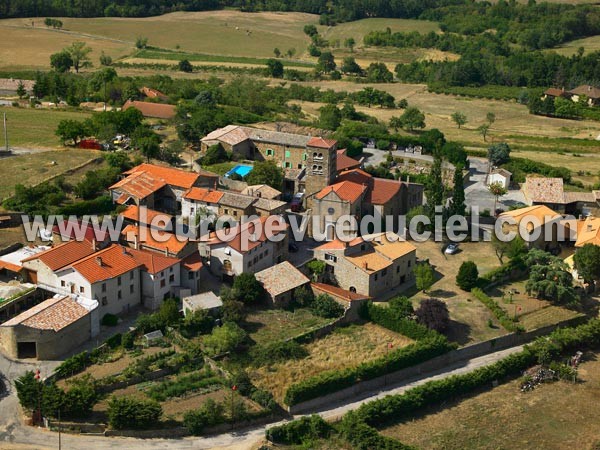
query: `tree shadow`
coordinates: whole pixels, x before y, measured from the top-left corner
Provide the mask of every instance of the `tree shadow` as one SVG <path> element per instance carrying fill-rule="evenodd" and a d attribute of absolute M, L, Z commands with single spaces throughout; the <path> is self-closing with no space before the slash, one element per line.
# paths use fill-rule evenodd
<path fill-rule="evenodd" d="M 445 334 L 450 341 L 456 342 L 460 345 L 465 345 L 471 340 L 469 339 L 471 332 L 471 326 L 465 323 L 459 322 L 451 319 Z"/>
<path fill-rule="evenodd" d="M 452 291 L 441 289 L 435 289 L 428 292 L 428 293 L 431 297 L 440 298 L 451 298 L 456 297 L 457 293 Z"/>

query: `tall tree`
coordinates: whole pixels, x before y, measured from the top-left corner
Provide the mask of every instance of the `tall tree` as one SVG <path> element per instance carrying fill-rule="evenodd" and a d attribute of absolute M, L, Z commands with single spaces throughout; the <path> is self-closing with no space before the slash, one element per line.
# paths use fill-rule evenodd
<path fill-rule="evenodd" d="M 464 125 L 467 123 L 467 116 L 463 113 L 456 111 L 451 116 L 452 120 L 456 123 L 459 129 Z"/>
<path fill-rule="evenodd" d="M 246 181 L 251 185 L 262 184 L 266 184 L 278 190 L 282 188 L 283 178 L 282 170 L 272 161 L 260 161 L 255 163 L 253 169 L 246 178 Z"/>
<path fill-rule="evenodd" d="M 446 303 L 438 299 L 430 298 L 421 301 L 419 307 L 414 311 L 418 322 L 435 331 L 442 332 L 447 329 L 450 322 L 450 318 L 448 309 Z"/>
<path fill-rule="evenodd" d="M 419 109 L 415 107 L 407 107 L 404 112 L 400 118 L 402 124 L 402 128 L 408 131 L 413 131 L 418 128 L 425 128 L 425 117 L 423 113 Z"/>
<path fill-rule="evenodd" d="M 431 265 L 427 263 L 420 263 L 415 266 L 414 270 L 416 281 L 416 286 L 419 291 L 427 292 L 433 285 L 435 280 L 434 277 L 434 273 L 433 269 Z"/>
<path fill-rule="evenodd" d="M 495 199 L 494 206 L 494 213 L 496 210 L 497 202 L 499 197 L 506 195 L 508 193 L 507 189 L 503 187 L 503 185 L 499 182 L 493 182 L 495 183 L 491 183 L 488 187 L 489 192 L 493 195 Z"/>
<path fill-rule="evenodd" d="M 454 185 L 453 190 L 450 213 L 456 215 L 464 216 L 466 211 L 465 198 L 465 194 L 463 176 L 463 165 L 456 165 L 455 170 L 453 181 Z"/>
<path fill-rule="evenodd" d="M 592 283 L 600 279 L 600 246 L 592 244 L 586 244 L 577 250 L 574 256 L 574 262 L 575 268 L 586 283 Z"/>
<path fill-rule="evenodd" d="M 498 166 L 508 162 L 510 158 L 510 154 L 511 150 L 507 143 L 502 142 L 491 145 L 488 150 L 488 158 L 491 165 Z"/>
<path fill-rule="evenodd" d="M 433 225 L 435 222 L 435 207 L 438 206 L 443 205 L 444 201 L 444 186 L 442 174 L 442 158 L 439 150 L 434 150 L 434 159 L 426 186 L 426 193 L 429 217 Z"/>
<path fill-rule="evenodd" d="M 328 73 L 333 71 L 336 69 L 336 65 L 334 57 L 331 52 L 322 52 L 318 59 L 316 70 L 320 72 Z"/>
<path fill-rule="evenodd" d="M 344 41 L 344 45 L 345 47 L 350 49 L 351 52 L 354 52 L 354 47 L 356 44 L 356 42 L 354 38 L 350 37 Z"/>
<path fill-rule="evenodd" d="M 91 67 L 91 63 L 90 61 L 89 54 L 92 50 L 85 42 L 77 41 L 70 46 L 66 48 L 72 59 L 74 70 L 78 73 L 80 68 Z"/>

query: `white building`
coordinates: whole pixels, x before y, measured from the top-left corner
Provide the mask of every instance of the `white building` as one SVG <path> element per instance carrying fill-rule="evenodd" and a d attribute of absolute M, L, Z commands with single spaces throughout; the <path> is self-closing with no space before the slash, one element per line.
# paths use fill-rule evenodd
<path fill-rule="evenodd" d="M 507 170 L 500 168 L 494 168 L 490 173 L 488 177 L 487 184 L 488 186 L 495 183 L 500 183 L 503 188 L 508 189 L 510 185 L 512 173 Z"/>

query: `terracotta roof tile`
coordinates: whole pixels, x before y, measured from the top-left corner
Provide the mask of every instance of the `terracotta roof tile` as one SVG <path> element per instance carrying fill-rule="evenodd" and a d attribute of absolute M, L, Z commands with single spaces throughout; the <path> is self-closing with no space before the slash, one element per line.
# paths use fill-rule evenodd
<path fill-rule="evenodd" d="M 60 228 L 58 224 L 53 226 L 52 232 L 59 235 L 62 239 L 75 240 L 79 231 L 83 225 L 81 220 L 73 221 L 75 220 L 64 220 Z M 106 230 L 94 229 L 94 225 L 92 223 L 88 223 L 84 228 L 83 236 L 85 240 L 91 243 L 95 240 L 98 242 L 103 242 L 110 238 L 109 234 Z"/>
<path fill-rule="evenodd" d="M 134 258 L 126 247 L 114 244 L 105 249 L 95 253 L 72 264 L 71 267 L 81 274 L 86 280 L 92 284 L 117 277 L 143 265 L 142 263 Z"/>
<path fill-rule="evenodd" d="M 69 297 L 59 297 L 46 300 L 21 314 L 2 324 L 3 327 L 10 327 L 20 325 L 41 330 L 50 330 L 57 332 L 87 315 L 89 311 L 74 300 Z"/>
<path fill-rule="evenodd" d="M 186 171 L 170 167 L 161 166 L 153 164 L 143 163 L 123 173 L 127 175 L 143 172 L 144 173 L 149 174 L 156 179 L 162 180 L 165 183 L 170 185 L 189 189 L 194 186 L 200 176 L 198 173 Z"/>
<path fill-rule="evenodd" d="M 144 172 L 137 172 L 128 175 L 127 177 L 122 180 L 109 187 L 109 190 L 115 190 L 120 191 L 140 200 L 145 198 L 164 187 L 167 183 L 162 179 L 154 177 L 152 174 Z M 123 193 L 119 198 L 120 201 L 123 196 Z"/>
<path fill-rule="evenodd" d="M 140 235 L 141 231 L 139 226 L 133 225 L 128 225 L 123 229 L 121 233 L 125 240 L 131 244 L 135 243 L 136 239 L 140 246 L 159 251 L 168 251 L 177 254 L 185 248 L 189 241 L 178 239 L 176 235 L 168 232 L 160 231 L 159 233 L 161 237 L 159 241 L 152 236 L 153 232 L 159 232 L 145 227 L 145 237 L 141 239 Z"/>
<path fill-rule="evenodd" d="M 241 191 L 241 194 L 256 197 L 268 199 L 275 199 L 281 196 L 282 193 L 276 189 L 275 189 L 270 186 L 263 184 L 258 185 L 253 185 L 248 187 Z"/>
<path fill-rule="evenodd" d="M 194 187 L 185 193 L 184 198 L 189 200 L 200 201 L 206 203 L 218 203 L 223 196 L 223 192 L 205 189 L 203 188 Z"/>
<path fill-rule="evenodd" d="M 322 283 L 311 283 L 311 286 L 315 289 L 322 292 L 346 301 L 368 300 L 370 297 L 354 292 L 348 291 L 338 287 L 329 285 Z"/>
<path fill-rule="evenodd" d="M 562 178 L 528 177 L 523 188 L 525 194 L 531 202 L 540 203 L 549 203 L 564 204 L 564 190 Z"/>
<path fill-rule="evenodd" d="M 173 105 L 164 104 L 138 101 L 131 101 L 129 100 L 123 105 L 122 110 L 124 111 L 130 108 L 134 108 L 140 111 L 144 117 L 158 118 L 163 119 L 171 119 L 175 117 L 176 113 L 176 107 Z"/>
<path fill-rule="evenodd" d="M 369 203 L 376 205 L 383 205 L 389 202 L 393 197 L 399 193 L 403 182 L 379 178 L 372 178 L 368 195 L 366 201 Z"/>
<path fill-rule="evenodd" d="M 594 99 L 600 99 L 600 88 L 589 85 L 581 85 L 567 92 L 570 94 L 583 95 L 589 98 Z"/>
<path fill-rule="evenodd" d="M 333 147 L 337 144 L 337 140 L 325 139 L 321 137 L 313 137 L 308 141 L 307 146 L 312 147 L 327 149 L 329 149 Z"/>
<path fill-rule="evenodd" d="M 525 218 L 536 218 L 540 224 L 544 224 L 545 222 L 560 219 L 562 216 L 544 205 L 535 205 L 532 206 L 504 212 L 499 215 L 499 218 L 503 218 L 512 217 L 517 225 Z"/>
<path fill-rule="evenodd" d="M 266 230 L 265 224 L 268 219 L 267 217 L 260 217 L 258 219 L 231 227 L 227 233 L 227 239 L 221 240 L 215 232 L 210 233 L 208 237 L 201 239 L 209 245 L 215 245 L 226 244 L 231 248 L 242 254 L 247 252 L 258 246 L 263 242 L 267 241 L 271 237 L 287 231 L 288 226 L 283 219 L 273 222 L 270 229 Z M 250 236 L 257 227 L 261 234 L 256 236 L 252 239 L 248 239 L 247 243 L 242 243 L 242 235 L 246 236 Z"/>
<path fill-rule="evenodd" d="M 202 269 L 203 263 L 199 252 L 195 252 L 182 260 L 183 267 L 187 270 L 191 272 L 196 272 Z"/>
<path fill-rule="evenodd" d="M 266 291 L 273 297 L 277 296 L 307 284 L 311 280 L 290 263 L 287 260 L 281 263 L 256 273 L 256 278 L 263 286 Z"/>
<path fill-rule="evenodd" d="M 160 272 L 181 262 L 180 259 L 162 255 L 155 252 L 140 250 L 138 250 L 131 248 L 122 247 L 126 253 L 130 255 L 136 262 L 142 266 L 145 271 L 151 274 L 155 274 Z"/>
<path fill-rule="evenodd" d="M 139 207 L 135 205 L 129 205 L 121 214 L 124 218 L 132 221 L 136 223 L 140 223 L 148 225 L 152 224 L 154 220 L 159 220 L 156 218 L 160 217 L 170 222 L 172 218 L 172 216 L 168 214 L 157 211 L 147 208 L 145 208 L 145 217 L 142 222 L 140 216 L 141 212 Z M 155 222 L 155 224 L 161 223 L 164 227 L 165 225 L 160 222 Z"/>
<path fill-rule="evenodd" d="M 89 242 L 85 241 L 80 242 L 78 241 L 72 240 L 25 259 L 21 262 L 26 262 L 38 259 L 51 269 L 52 271 L 56 271 L 73 263 L 94 253 L 92 246 Z"/>
<path fill-rule="evenodd" d="M 335 192 L 340 199 L 353 203 L 358 200 L 365 191 L 367 187 L 363 185 L 348 181 L 343 181 L 326 187 L 314 196 L 320 200 L 332 192 Z"/>
<path fill-rule="evenodd" d="M 350 157 L 345 154 L 345 150 L 342 151 L 338 150 L 337 158 L 336 163 L 336 168 L 338 172 L 352 169 L 360 167 L 361 163 L 358 161 Z"/>

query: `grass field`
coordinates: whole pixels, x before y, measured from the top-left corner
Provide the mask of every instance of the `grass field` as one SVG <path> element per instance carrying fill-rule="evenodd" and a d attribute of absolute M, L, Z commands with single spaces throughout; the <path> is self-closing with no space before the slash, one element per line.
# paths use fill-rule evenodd
<path fill-rule="evenodd" d="M 77 41 L 85 41 L 92 49 L 90 57 L 94 65 L 97 66 L 101 51 L 115 59 L 130 53 L 135 48 L 131 42 L 120 42 L 98 36 L 84 36 L 78 33 L 70 33 L 47 29 L 43 24 L 43 19 L 34 19 L 35 27 L 31 28 L 31 20 L 23 19 L 0 20 L 0 32 L 3 37 L 3 44 L 0 48 L 0 68 L 8 70 L 30 68 L 49 68 L 51 54 L 55 53 Z"/>
<path fill-rule="evenodd" d="M 416 31 L 422 33 L 436 32 L 440 31 L 439 26 L 436 22 L 407 19 L 379 18 L 369 18 L 361 20 L 339 24 L 333 27 L 319 26 L 318 29 L 325 39 L 330 41 L 339 40 L 342 46 L 345 40 L 351 37 L 355 39 L 357 48 L 363 46 L 363 40 L 365 35 L 372 31 L 384 31 L 389 27 L 392 32 L 411 32 Z"/>
<path fill-rule="evenodd" d="M 9 135 L 9 141 L 11 148 L 55 148 L 62 144 L 59 138 L 55 135 L 55 131 L 60 121 L 65 119 L 78 120 L 82 120 L 89 117 L 90 113 L 82 111 L 72 111 L 44 109 L 0 107 L 0 116 L 5 112 L 7 116 Z"/>
<path fill-rule="evenodd" d="M 584 361 L 579 370 L 580 383 L 559 382 L 543 385 L 528 393 L 520 393 L 518 381 L 513 381 L 474 396 L 427 410 L 421 415 L 412 420 L 383 430 L 382 434 L 399 439 L 403 443 L 426 449 L 467 449 L 490 450 L 494 449 L 515 450 L 541 448 L 561 450 L 598 448 L 592 444 L 600 442 L 600 434 L 596 419 L 600 413 L 600 361 L 596 360 L 597 355 L 584 355 Z"/>
<path fill-rule="evenodd" d="M 309 354 L 306 358 L 299 360 L 293 360 L 249 371 L 250 377 L 257 386 L 272 392 L 277 401 L 281 402 L 288 387 L 293 383 L 325 371 L 353 367 L 365 361 L 373 360 L 387 352 L 388 343 L 392 343 L 395 349 L 408 345 L 411 340 L 403 336 L 371 323 L 363 325 L 355 325 L 337 329 L 332 333 L 305 346 Z"/>
<path fill-rule="evenodd" d="M 327 319 L 316 316 L 307 309 L 298 309 L 291 311 L 276 309 L 270 309 L 254 312 L 249 314 L 246 320 L 250 338 L 258 344 L 268 344 L 280 341 L 297 336 L 309 330 L 329 323 L 332 319 Z"/>
<path fill-rule="evenodd" d="M 0 175 L 2 179 L 0 186 L 0 200 L 8 197 L 13 194 L 15 185 L 20 183 L 26 185 L 34 185 L 39 183 L 54 176 L 59 175 L 73 168 L 99 157 L 101 153 L 98 151 L 78 149 L 67 149 L 62 150 L 39 152 L 5 158 L 1 160 Z"/>
<path fill-rule="evenodd" d="M 584 47 L 586 53 L 588 53 L 600 50 L 600 36 L 596 35 L 591 37 L 571 41 L 564 44 L 548 51 L 555 51 L 561 55 L 570 56 L 577 53 L 577 52 L 580 47 Z"/>

